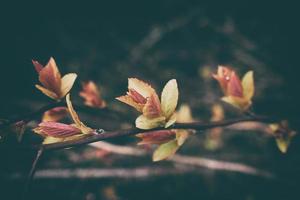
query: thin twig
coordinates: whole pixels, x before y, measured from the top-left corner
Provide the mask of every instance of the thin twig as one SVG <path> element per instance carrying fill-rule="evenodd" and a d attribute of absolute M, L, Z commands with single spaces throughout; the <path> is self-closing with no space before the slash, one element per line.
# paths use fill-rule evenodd
<path fill-rule="evenodd" d="M 239 173 L 270 178 L 275 176 L 270 172 L 253 167 L 245 164 L 234 162 L 224 161 L 201 157 L 189 156 L 176 154 L 167 160 L 172 162 L 175 164 L 179 164 L 188 165 L 196 167 L 207 168 L 211 170 L 222 171 L 238 172 Z M 136 156 L 140 157 L 149 154 L 145 150 L 133 147 L 127 146 L 122 146 L 101 141 L 89 145 L 90 146 L 107 151 L 111 153 L 124 155 L 131 156 Z"/>
<path fill-rule="evenodd" d="M 101 134 L 99 134 L 95 131 L 94 135 L 76 140 L 74 140 L 63 142 L 50 144 L 42 145 L 45 150 L 55 150 L 73 147 L 91 143 L 108 139 L 127 136 L 135 135 L 139 133 L 143 133 L 155 131 L 159 130 L 176 129 L 193 129 L 199 131 L 203 131 L 209 129 L 217 127 L 225 127 L 234 124 L 242 122 L 258 121 L 263 122 L 272 122 L 277 119 L 272 119 L 264 117 L 260 117 L 251 117 L 234 119 L 217 122 L 201 123 L 203 122 L 183 123 L 177 123 L 172 126 L 168 128 L 161 127 L 147 130 L 144 130 L 136 128 L 121 130 L 105 132 Z M 36 148 L 40 148 L 40 145 L 33 147 Z M 198 132 L 196 133 L 202 133 Z"/>
<path fill-rule="evenodd" d="M 105 168 L 97 169 L 99 168 L 81 169 L 83 168 L 75 169 L 45 169 L 37 171 L 36 178 L 41 179 L 45 179 L 49 178 L 54 179 L 66 179 L 73 178 L 88 179 L 111 178 L 119 178 L 117 179 L 124 178 L 126 179 L 131 178 L 146 178 L 158 176 L 162 176 L 175 175 L 187 173 L 198 172 L 202 172 L 191 167 L 182 167 L 178 168 L 170 167 L 151 167 L 145 166 L 147 167 L 128 168 L 130 169 L 122 168 Z"/>
<path fill-rule="evenodd" d="M 30 188 L 32 180 L 34 176 L 38 162 L 40 159 L 44 150 L 42 146 L 38 151 L 33 163 L 32 162 L 32 166 L 27 178 L 26 182 L 22 195 L 22 199 L 24 199 L 25 200 L 28 192 Z"/>

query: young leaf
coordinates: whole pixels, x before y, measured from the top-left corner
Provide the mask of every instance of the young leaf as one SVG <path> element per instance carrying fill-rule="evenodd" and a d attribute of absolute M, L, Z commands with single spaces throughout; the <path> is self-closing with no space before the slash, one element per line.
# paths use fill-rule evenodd
<path fill-rule="evenodd" d="M 244 76 L 242 80 L 243 92 L 243 94 L 246 99 L 251 100 L 254 94 L 255 89 L 254 86 L 253 71 L 248 71 L 250 72 L 247 72 Z"/>
<path fill-rule="evenodd" d="M 141 115 L 136 119 L 135 123 L 137 128 L 143 129 L 145 130 L 155 128 L 161 126 L 165 123 L 165 117 L 159 117 L 151 119 L 148 118 L 143 115 Z"/>
<path fill-rule="evenodd" d="M 154 152 L 153 155 L 152 160 L 155 162 L 166 159 L 170 157 L 175 154 L 175 153 L 179 147 L 176 140 L 172 140 L 168 142 L 160 145 Z"/>
<path fill-rule="evenodd" d="M 166 84 L 162 92 L 161 99 L 161 106 L 163 114 L 167 119 L 173 114 L 176 108 L 178 100 L 178 88 L 177 83 L 175 79 L 172 79 Z"/>
<path fill-rule="evenodd" d="M 73 86 L 74 83 L 77 77 L 77 74 L 73 73 L 68 73 L 70 74 L 66 74 L 61 80 L 61 97 L 64 97 L 68 92 L 69 94 L 69 92 Z"/>
<path fill-rule="evenodd" d="M 156 93 L 154 89 L 147 83 L 136 78 L 129 78 L 128 81 L 128 87 L 129 91 L 130 89 L 134 90 L 140 94 L 145 98 L 149 97 L 151 94 Z"/>

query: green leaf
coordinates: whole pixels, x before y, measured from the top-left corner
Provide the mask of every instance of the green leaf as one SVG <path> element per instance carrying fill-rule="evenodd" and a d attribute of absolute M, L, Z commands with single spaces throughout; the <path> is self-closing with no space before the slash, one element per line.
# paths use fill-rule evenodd
<path fill-rule="evenodd" d="M 255 91 L 253 75 L 253 71 L 248 71 L 250 72 L 247 72 L 244 76 L 242 80 L 243 93 L 244 97 L 248 100 L 251 100 L 253 96 Z"/>
<path fill-rule="evenodd" d="M 161 97 L 161 106 L 164 116 L 168 119 L 170 118 L 175 111 L 177 105 L 178 99 L 178 93 L 179 95 L 177 83 L 175 79 L 172 79 L 166 84 L 162 92 Z"/>
<path fill-rule="evenodd" d="M 137 128 L 146 130 L 149 129 L 150 129 L 154 128 L 159 127 L 165 124 L 165 117 L 159 117 L 150 119 L 144 116 L 145 115 L 141 115 L 136 119 L 135 123 Z"/>
<path fill-rule="evenodd" d="M 166 143 L 162 144 L 154 151 L 153 156 L 152 158 L 154 162 L 155 162 L 166 159 L 175 154 L 179 147 L 177 143 L 177 140 L 172 140 Z"/>

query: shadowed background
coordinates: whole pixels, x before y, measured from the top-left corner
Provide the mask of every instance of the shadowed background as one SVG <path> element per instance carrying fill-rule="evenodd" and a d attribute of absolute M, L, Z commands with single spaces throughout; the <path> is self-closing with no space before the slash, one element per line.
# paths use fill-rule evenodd
<path fill-rule="evenodd" d="M 96 3 L 62 3 L 50 2 L 42 4 L 27 2 L 3 5 L 1 14 L 1 60 L 0 87 L 1 91 L 0 106 L 0 119 L 15 114 L 30 112 L 50 101 L 33 87 L 38 82 L 36 73 L 31 63 L 31 58 L 46 63 L 51 55 L 55 58 L 62 73 L 75 72 L 80 74 L 72 94 L 75 102 L 82 101 L 75 95 L 80 88 L 80 81 L 93 79 L 101 87 L 104 98 L 109 102 L 109 106 L 122 110 L 129 115 L 127 122 L 131 123 L 136 113 L 115 101 L 114 97 L 121 95 L 126 91 L 127 77 L 137 77 L 149 81 L 160 91 L 164 83 L 171 78 L 177 78 L 180 88 L 180 103 L 187 103 L 192 107 L 194 116 L 203 120 L 208 120 L 210 107 L 221 95 L 216 83 L 203 75 L 205 70 L 214 71 L 218 64 L 232 65 L 241 75 L 250 69 L 254 69 L 257 90 L 254 102 L 256 112 L 291 119 L 294 126 L 298 128 L 299 111 L 298 56 L 298 21 L 297 7 L 291 4 L 263 3 L 257 4 L 225 2 L 219 3 L 207 3 L 195 1 L 165 0 L 147 2 L 100 1 Z M 204 169 L 199 173 L 169 175 L 140 179 L 125 179 L 112 178 L 85 180 L 75 179 L 57 180 L 36 180 L 30 194 L 37 199 L 84 199 L 107 198 L 105 194 L 113 198 L 112 192 L 120 199 L 180 199 L 184 197 L 212 199 L 296 199 L 299 171 L 299 139 L 295 138 L 287 155 L 281 155 L 276 148 L 274 141 L 255 133 L 245 136 L 240 133 L 231 133 L 225 140 L 223 147 L 215 151 L 206 150 L 203 146 L 190 143 L 190 148 L 182 149 L 183 153 L 251 164 L 273 172 L 277 178 L 272 180 L 227 172 L 216 172 Z M 1 151 L 1 180 L 6 187 L 0 189 L 3 196 L 16 198 L 24 182 L 11 180 L 5 176 L 19 172 L 25 172 L 29 169 L 33 152 Z M 135 167 L 135 163 L 144 166 L 158 166 L 151 163 L 149 158 L 141 160 L 123 158 L 109 164 L 95 160 L 82 164 L 68 162 L 69 156 L 68 150 L 51 154 L 47 154 L 41 162 L 41 168 L 54 167 L 72 168 L 77 167 Z M 103 119 L 93 118 L 83 115 L 84 119 L 94 127 L 102 126 L 108 129 L 113 129 L 120 126 Z M 80 157 L 84 148 L 75 150 Z M 126 144 L 127 139 L 116 141 Z M 201 145 L 201 135 L 197 140 Z"/>

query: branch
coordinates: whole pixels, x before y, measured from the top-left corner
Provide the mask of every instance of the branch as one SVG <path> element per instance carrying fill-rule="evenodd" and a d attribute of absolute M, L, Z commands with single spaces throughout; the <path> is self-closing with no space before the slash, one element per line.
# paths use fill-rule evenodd
<path fill-rule="evenodd" d="M 34 176 L 36 169 L 37 164 L 41 157 L 43 152 L 43 147 L 41 147 L 38 151 L 33 163 L 30 171 L 27 178 L 25 186 L 23 191 L 22 198 L 22 199 L 26 199 L 26 196 L 30 188 L 31 182 Z"/>
<path fill-rule="evenodd" d="M 242 122 L 251 122 L 255 121 L 264 122 L 270 122 L 277 121 L 276 119 L 272 119 L 265 117 L 261 116 L 261 117 L 257 116 L 255 117 L 251 117 L 234 119 L 217 122 L 204 123 L 200 122 L 186 123 L 177 123 L 168 128 L 161 127 L 147 130 L 144 130 L 136 128 L 121 130 L 114 131 L 110 131 L 98 134 L 95 130 L 94 135 L 76 140 L 73 140 L 64 142 L 42 145 L 45 150 L 55 150 L 73 147 L 91 143 L 99 141 L 108 139 L 121 137 L 135 135 L 139 133 L 153 132 L 158 130 L 179 129 L 191 129 L 199 131 L 203 131 L 209 129 L 217 127 L 224 127 Z M 40 145 L 34 147 L 39 148 L 42 146 Z M 199 133 L 204 133 L 202 132 L 196 132 Z"/>

